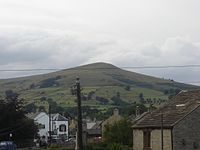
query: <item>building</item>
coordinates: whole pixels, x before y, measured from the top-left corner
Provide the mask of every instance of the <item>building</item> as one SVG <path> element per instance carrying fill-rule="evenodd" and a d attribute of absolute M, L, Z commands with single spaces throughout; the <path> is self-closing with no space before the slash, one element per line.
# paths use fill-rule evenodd
<path fill-rule="evenodd" d="M 200 150 L 200 128 L 199 130 L 200 124 L 200 90 L 195 90 L 193 91 L 189 91 L 181 92 L 177 95 L 170 99 L 168 104 L 159 109 L 152 112 L 146 113 L 144 116 L 137 120 L 136 124 L 133 127 L 133 150 L 162 150 L 162 146 L 164 150 L 191 150 L 195 149 Z"/>
<path fill-rule="evenodd" d="M 44 112 L 39 112 L 35 114 L 28 114 L 28 117 L 34 120 L 35 124 L 38 125 L 38 129 L 39 129 L 38 133 L 39 137 L 44 139 L 44 137 L 47 142 L 50 135 L 49 134 L 49 129 L 51 132 L 52 138 L 57 139 L 67 139 L 68 137 L 68 119 L 65 117 L 57 113 L 58 114 L 51 114 L 51 118 L 49 122 L 49 115 Z M 51 130 L 49 127 L 50 124 Z"/>
<path fill-rule="evenodd" d="M 51 116 L 52 130 L 51 128 L 52 134 L 52 138 L 57 139 L 68 139 L 69 133 L 68 135 L 69 128 L 68 119 L 65 117 L 57 113 L 58 114 L 52 114 Z"/>
<path fill-rule="evenodd" d="M 69 138 L 76 138 L 77 126 L 77 121 L 75 119 L 71 118 L 71 120 L 69 122 Z"/>
<path fill-rule="evenodd" d="M 86 135 L 87 141 L 85 142 L 90 143 L 97 143 L 101 142 L 102 138 L 102 126 L 101 128 L 102 121 L 93 121 L 91 122 L 87 122 L 86 125 Z"/>
<path fill-rule="evenodd" d="M 38 112 L 34 114 L 32 113 L 27 115 L 28 118 L 29 116 L 29 118 L 34 120 L 35 123 L 38 127 L 38 136 L 41 137 L 45 138 L 46 142 L 48 140 L 49 134 L 49 118 L 48 114 L 47 114 L 44 112 Z"/>
<path fill-rule="evenodd" d="M 102 127 L 102 134 L 105 130 L 105 126 L 108 125 L 112 125 L 116 122 L 120 121 L 120 120 L 124 118 L 119 114 L 119 109 L 115 108 L 113 111 L 113 115 L 109 117 L 109 118 L 104 121 L 103 120 Z"/>

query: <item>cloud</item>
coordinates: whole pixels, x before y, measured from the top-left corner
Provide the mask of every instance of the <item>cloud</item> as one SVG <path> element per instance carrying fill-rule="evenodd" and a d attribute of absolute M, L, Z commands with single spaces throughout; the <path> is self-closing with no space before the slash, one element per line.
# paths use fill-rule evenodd
<path fill-rule="evenodd" d="M 0 69 L 13 69 L 36 68 L 68 68 L 83 64 L 103 61 L 106 62 L 112 63 L 118 66 L 148 66 L 171 65 L 200 64 L 199 58 L 200 56 L 200 44 L 192 42 L 189 38 L 179 37 L 167 38 L 162 44 L 156 44 L 152 42 L 147 43 L 133 44 L 130 39 L 124 40 L 106 35 L 102 34 L 94 36 L 84 34 L 71 31 L 61 30 L 47 30 L 36 28 L 14 27 L 0 27 Z M 143 73 L 162 77 L 179 79 L 182 81 L 188 81 L 188 77 L 193 78 L 189 80 L 197 80 L 196 74 L 200 74 L 200 70 L 191 69 L 188 73 L 188 69 L 181 70 L 176 68 L 177 69 L 158 70 L 154 69 L 134 70 Z M 10 77 L 22 75 L 27 75 L 27 73 L 17 73 L 11 74 L 1 73 L 0 77 Z"/>

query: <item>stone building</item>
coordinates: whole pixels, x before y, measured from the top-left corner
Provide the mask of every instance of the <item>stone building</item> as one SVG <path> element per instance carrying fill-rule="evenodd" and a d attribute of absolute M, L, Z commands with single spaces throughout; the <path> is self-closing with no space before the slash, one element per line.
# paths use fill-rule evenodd
<path fill-rule="evenodd" d="M 86 125 L 87 125 L 86 132 L 87 143 L 100 143 L 102 139 L 102 131 L 101 133 L 102 129 L 102 125 L 101 127 L 102 121 L 93 121 L 91 122 L 87 122 Z"/>
<path fill-rule="evenodd" d="M 105 126 L 108 125 L 112 125 L 116 122 L 120 121 L 120 120 L 124 118 L 119 114 L 119 109 L 115 108 L 113 111 L 113 115 L 109 117 L 109 118 L 104 121 L 103 120 L 102 127 L 102 134 L 103 136 L 103 132 L 105 131 Z"/>
<path fill-rule="evenodd" d="M 133 150 L 161 150 L 163 145 L 163 150 L 200 150 L 200 94 L 200 90 L 196 90 L 192 91 L 187 91 L 181 92 L 177 95 L 170 99 L 168 104 L 164 106 L 157 110 L 148 113 L 138 120 L 133 127 Z"/>

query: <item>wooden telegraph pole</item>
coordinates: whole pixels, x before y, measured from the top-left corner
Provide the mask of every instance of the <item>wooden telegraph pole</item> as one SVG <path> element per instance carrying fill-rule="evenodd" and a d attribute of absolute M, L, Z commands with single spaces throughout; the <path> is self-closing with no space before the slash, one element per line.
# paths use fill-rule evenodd
<path fill-rule="evenodd" d="M 77 106 L 78 120 L 78 150 L 83 150 L 83 146 L 82 135 L 82 117 L 81 102 L 81 96 L 80 81 L 78 76 L 76 79 L 76 88 L 77 102 Z"/>
<path fill-rule="evenodd" d="M 49 103 L 49 143 L 50 145 L 52 140 L 51 131 L 51 105 Z"/>
<path fill-rule="evenodd" d="M 163 132 L 163 113 L 161 113 L 161 150 L 163 150 L 164 146 Z"/>

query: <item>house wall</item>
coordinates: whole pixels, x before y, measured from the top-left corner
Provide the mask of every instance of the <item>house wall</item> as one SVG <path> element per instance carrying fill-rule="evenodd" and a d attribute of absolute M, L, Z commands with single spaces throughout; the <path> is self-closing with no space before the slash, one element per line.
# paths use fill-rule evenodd
<path fill-rule="evenodd" d="M 133 132 L 133 150 L 143 150 L 143 130 L 141 129 L 134 129 Z M 159 129 L 154 129 L 156 130 L 151 130 L 151 149 L 154 150 L 161 150 L 161 130 Z M 164 146 L 164 150 L 172 150 L 171 134 L 171 130 L 169 129 L 164 129 L 163 132 Z"/>
<path fill-rule="evenodd" d="M 199 107 L 193 111 L 193 112 L 188 115 L 178 123 L 174 126 L 173 131 L 173 150 L 200 150 L 200 107 Z M 196 149 L 195 147 L 196 144 Z"/>
<path fill-rule="evenodd" d="M 157 130 L 152 130 L 151 135 L 151 146 L 152 150 L 161 150 L 161 130 L 159 129 L 155 129 Z M 166 150 L 172 150 L 172 146 L 171 135 L 171 130 L 169 129 L 164 129 L 163 132 L 163 149 Z"/>
<path fill-rule="evenodd" d="M 138 129 L 134 129 L 133 132 L 133 150 L 143 150 L 143 131 Z"/>
<path fill-rule="evenodd" d="M 48 115 L 44 112 L 41 112 L 41 113 L 37 115 L 34 119 L 35 123 L 45 125 L 45 128 L 43 129 L 39 129 L 39 132 L 38 133 L 40 137 L 45 136 L 47 138 L 49 134 L 48 135 L 49 127 L 49 119 Z"/>
<path fill-rule="evenodd" d="M 105 126 L 108 125 L 112 125 L 117 122 L 123 119 L 121 115 L 119 115 L 119 111 L 120 110 L 116 109 L 113 111 L 113 115 L 111 116 L 102 123 L 102 135 L 105 136 L 103 134 L 105 130 Z"/>
<path fill-rule="evenodd" d="M 69 124 L 68 126 L 68 121 L 54 121 L 56 122 L 56 126 L 58 130 L 58 135 L 66 134 L 68 138 L 68 130 L 69 126 L 68 128 Z M 60 132 L 59 130 L 59 126 L 63 124 L 66 125 L 66 132 Z"/>

